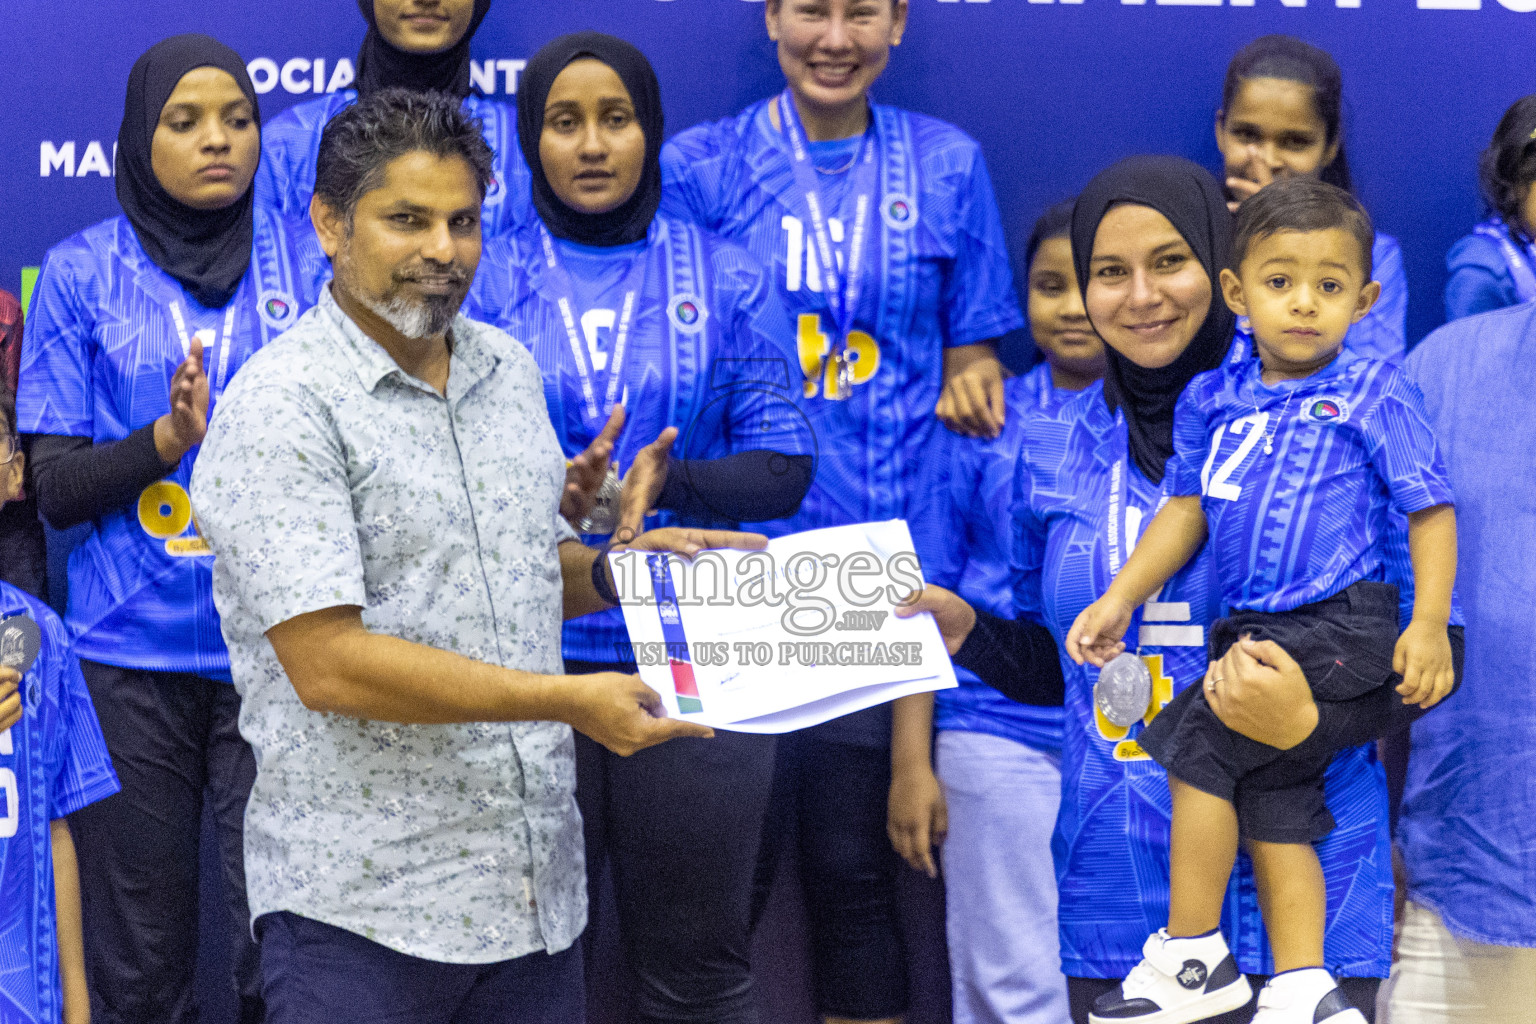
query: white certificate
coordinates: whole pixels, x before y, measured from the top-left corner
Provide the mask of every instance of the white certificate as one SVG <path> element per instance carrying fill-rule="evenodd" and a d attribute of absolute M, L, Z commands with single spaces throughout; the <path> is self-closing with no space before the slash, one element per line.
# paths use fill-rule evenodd
<path fill-rule="evenodd" d="M 906 522 L 894 520 L 822 529 L 776 538 L 762 551 L 716 550 L 694 557 L 630 551 L 609 555 L 632 648 L 642 679 L 661 695 L 668 715 L 734 731 L 777 733 L 803 728 L 906 695 L 956 686 L 953 668 L 931 614 L 900 620 L 892 614 L 898 602 L 924 584 Z"/>

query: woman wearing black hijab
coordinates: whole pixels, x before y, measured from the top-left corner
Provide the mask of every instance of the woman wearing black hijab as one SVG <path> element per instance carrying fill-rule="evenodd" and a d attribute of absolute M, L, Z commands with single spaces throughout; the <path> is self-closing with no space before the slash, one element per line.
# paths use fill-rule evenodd
<path fill-rule="evenodd" d="M 253 206 L 250 187 L 261 152 L 256 96 L 240 56 L 208 36 L 182 34 L 151 47 L 132 67 L 117 148 L 116 187 L 123 212 L 54 246 L 45 258 L 26 327 L 18 396 L 18 425 L 32 440 L 40 514 L 58 530 L 87 523 L 91 529 L 70 559 L 67 620 L 123 791 L 71 817 L 79 851 L 92 1002 L 105 1021 L 193 1021 L 198 922 L 199 834 L 205 791 L 210 799 L 229 904 L 228 932 L 242 1021 L 260 1021 L 262 1010 L 243 885 L 242 818 L 255 767 L 237 728 L 239 703 L 211 594 L 211 554 L 195 529 L 186 488 L 207 420 L 225 386 L 255 349 L 285 331 L 316 298 L 326 264 L 309 228 Z"/>
<path fill-rule="evenodd" d="M 519 135 L 532 177 L 532 200 L 539 216 L 516 232 L 487 243 L 469 307 L 528 346 L 542 370 L 551 418 L 568 458 L 583 451 L 621 406 L 629 418 L 614 459 L 625 472 L 626 508 L 617 519 L 597 514 L 581 527 L 595 545 L 630 527 L 653 505 L 666 525 L 772 520 L 794 513 L 810 482 L 809 432 L 796 406 L 799 386 L 791 331 L 766 274 L 745 252 L 683 221 L 659 215 L 662 112 L 655 74 L 639 50 L 611 36 L 586 31 L 552 41 L 529 62 L 519 88 Z M 636 1008 L 641 1021 L 755 1022 L 758 1018 L 749 970 L 748 911 L 755 859 L 772 773 L 774 738 L 722 731 L 710 740 L 673 742 L 623 759 L 578 736 L 578 795 L 587 829 L 589 879 L 598 879 L 605 854 L 612 865 L 623 943 L 638 983 Z M 568 672 L 635 671 L 622 618 L 616 611 L 568 622 L 563 645 Z M 679 430 L 682 460 L 666 458 L 668 443 Z M 594 970 L 589 981 L 593 1001 L 605 997 Z"/>
<path fill-rule="evenodd" d="M 263 159 L 255 183 L 256 202 L 293 217 L 307 216 L 314 187 L 316 161 L 322 132 L 329 119 L 365 94 L 389 87 L 445 92 L 462 99 L 466 110 L 480 121 L 494 156 L 494 180 L 484 199 L 482 229 L 486 239 L 505 232 L 529 217 L 527 168 L 515 143 L 515 113 L 512 106 L 477 93 L 472 88 L 470 42 L 489 12 L 492 0 L 357 0 L 368 29 L 356 60 L 355 81 L 342 61 L 332 73 L 324 96 L 290 107 L 263 128 Z"/>
<path fill-rule="evenodd" d="M 1233 347 L 1234 318 L 1214 285 L 1230 254 L 1231 221 L 1220 186 L 1207 171 L 1173 157 L 1133 157 L 1100 172 L 1077 200 L 1072 223 L 1073 254 L 1089 320 L 1107 345 L 1107 377 L 1057 409 L 1033 415 L 1026 425 L 1016 486 L 1014 590 L 1020 625 L 977 613 L 955 596 L 932 586 L 908 613 L 934 611 L 957 662 L 1025 704 L 1066 704 L 1062 805 L 1055 835 L 1062 957 L 1074 1023 L 1086 1024 L 1096 996 L 1113 989 L 1140 962 L 1146 934 L 1167 922 L 1170 800 L 1165 777 L 1136 743 L 1140 732 L 1176 693 L 1206 677 L 1205 629 L 1219 614 L 1219 594 L 1208 552 L 1191 560 L 1137 615 L 1126 663 L 1146 688 L 1138 699 L 1118 703 L 1095 691 L 1100 671 L 1062 659 L 1058 645 L 1079 612 L 1103 593 L 1158 506 L 1177 399 L 1194 376 L 1247 353 Z M 1368 745 L 1339 753 L 1326 779 L 1326 802 L 1342 826 L 1317 846 L 1330 892 L 1350 894 L 1331 903 L 1326 946 L 1347 994 L 1362 1008 L 1374 1005 L 1374 988 L 1390 962 L 1392 893 L 1384 781 Z M 1228 725 L 1258 741 L 1286 749 L 1306 739 L 1318 722 L 1304 676 L 1283 650 L 1238 645 L 1217 668 L 1229 682 L 1218 712 Z M 1273 971 L 1262 929 L 1251 868 L 1233 873 L 1225 930 L 1241 971 L 1259 977 Z M 1248 1021 L 1252 1005 L 1216 1020 Z"/>

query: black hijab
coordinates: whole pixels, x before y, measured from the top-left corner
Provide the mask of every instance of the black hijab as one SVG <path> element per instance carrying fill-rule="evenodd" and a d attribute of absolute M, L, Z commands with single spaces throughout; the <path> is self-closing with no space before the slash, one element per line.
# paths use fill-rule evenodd
<path fill-rule="evenodd" d="M 374 0 L 358 0 L 358 6 L 369 27 L 357 59 L 355 87 L 361 97 L 388 87 L 399 87 L 419 92 L 442 91 L 462 99 L 470 94 L 470 45 L 472 38 L 488 13 L 492 0 L 475 0 L 471 19 L 461 39 L 442 53 L 416 54 L 400 50 L 389 43 L 378 30 Z"/>
<path fill-rule="evenodd" d="M 553 236 L 585 245 L 607 247 L 629 244 L 644 239 L 661 201 L 660 153 L 663 135 L 663 115 L 657 78 L 647 58 L 633 45 L 610 35 L 589 31 L 561 36 L 543 47 L 528 63 L 520 77 L 518 93 L 518 136 L 524 159 L 531 172 L 533 203 L 543 222 Z M 646 141 L 644 167 L 634 194 L 625 202 L 606 214 L 584 214 L 566 205 L 556 196 L 541 165 L 540 143 L 548 94 L 556 78 L 570 63 L 581 58 L 593 58 L 612 68 L 628 91 Z"/>
<path fill-rule="evenodd" d="M 163 187 L 152 169 L 151 144 L 163 108 L 183 76 L 199 67 L 215 67 L 230 74 L 250 101 L 257 126 L 260 120 L 256 94 L 241 58 L 230 48 L 203 34 L 183 34 L 166 39 L 150 48 L 134 63 L 129 78 L 116 155 L 116 194 L 149 259 L 185 287 L 201 305 L 217 309 L 228 304 L 250 264 L 253 243 L 252 188 L 231 205 L 217 210 L 197 210 L 176 200 Z"/>
<path fill-rule="evenodd" d="M 1076 199 L 1071 230 L 1073 261 L 1086 302 L 1093 242 L 1101 220 L 1116 203 L 1145 205 L 1164 215 L 1183 236 L 1211 279 L 1211 307 L 1204 321 L 1185 351 L 1168 366 L 1152 370 L 1139 366 L 1106 345 L 1105 399 L 1111 409 L 1122 409 L 1127 423 L 1131 456 L 1143 475 L 1156 484 L 1162 482 L 1166 462 L 1173 454 L 1173 415 L 1178 398 L 1194 375 L 1220 366 L 1230 348 L 1236 319 L 1222 298 L 1218 274 L 1230 263 L 1232 222 L 1221 187 L 1207 170 L 1183 158 L 1167 156 L 1138 156 L 1125 159 L 1100 172 Z"/>

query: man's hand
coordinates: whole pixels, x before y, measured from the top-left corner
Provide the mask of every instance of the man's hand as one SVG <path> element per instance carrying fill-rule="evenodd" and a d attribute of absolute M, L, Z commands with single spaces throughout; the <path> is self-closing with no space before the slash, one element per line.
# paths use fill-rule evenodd
<path fill-rule="evenodd" d="M 950 430 L 973 437 L 997 437 L 1005 423 L 1004 371 L 993 346 L 987 342 L 944 349 L 943 358 L 944 389 L 934 412 Z"/>
<path fill-rule="evenodd" d="M 1451 647 L 1444 622 L 1435 625 L 1415 617 L 1396 643 L 1393 669 L 1404 678 L 1396 689 L 1405 704 L 1417 704 L 1424 709 L 1432 707 L 1450 693 L 1454 685 L 1454 672 Z"/>
<path fill-rule="evenodd" d="M 22 676 L 13 668 L 5 667 L 0 669 L 0 733 L 6 730 L 21 720 L 23 707 L 19 687 Z"/>
<path fill-rule="evenodd" d="M 766 547 L 768 540 L 765 535 L 737 531 L 676 527 L 666 527 L 642 533 L 624 547 L 635 550 L 658 552 L 665 551 L 691 558 L 706 549 L 721 549 L 759 550 Z M 623 550 L 617 545 L 614 550 Z"/>
<path fill-rule="evenodd" d="M 896 618 L 908 618 L 926 612 L 932 614 L 944 640 L 948 654 L 953 657 L 968 638 L 976 623 L 976 614 L 971 605 L 953 592 L 937 586 L 927 585 L 922 591 L 909 594 L 895 609 Z"/>
<path fill-rule="evenodd" d="M 1067 634 L 1066 649 L 1068 655 L 1079 665 L 1088 662 L 1100 668 L 1126 649 L 1123 639 L 1135 611 L 1109 593 L 1080 612 Z"/>
<path fill-rule="evenodd" d="M 618 524 L 613 535 L 614 542 L 628 545 L 644 530 L 644 518 L 654 512 L 667 479 L 670 450 L 678 434 L 677 427 L 666 427 L 655 441 L 640 450 L 624 476 L 619 503 Z"/>
<path fill-rule="evenodd" d="M 713 730 L 700 724 L 663 717 L 665 713 L 660 696 L 636 676 L 612 672 L 603 672 L 589 675 L 569 676 L 569 712 L 563 717 L 572 727 L 620 756 L 629 756 L 643 749 L 679 737 L 713 738 Z"/>
<path fill-rule="evenodd" d="M 587 448 L 573 459 L 567 467 L 566 482 L 560 504 L 560 513 L 574 527 L 579 529 L 579 525 L 590 513 L 609 470 L 614 447 L 624 425 L 626 414 L 623 405 L 616 405 L 603 429 Z"/>
<path fill-rule="evenodd" d="M 1288 751 L 1307 739 L 1316 728 L 1319 718 L 1318 709 L 1300 666 L 1276 643 L 1243 637 L 1219 660 L 1210 664 L 1203 684 L 1209 704 L 1223 724 L 1249 739 Z"/>
<path fill-rule="evenodd" d="M 201 442 L 206 434 L 209 399 L 209 383 L 203 367 L 203 346 L 200 338 L 195 337 L 190 340 L 189 354 L 176 370 L 170 385 L 170 411 L 156 419 L 154 426 L 154 438 L 157 454 L 166 465 L 175 465 L 192 448 Z"/>
<path fill-rule="evenodd" d="M 908 865 L 934 879 L 939 875 L 934 851 L 943 843 L 947 832 L 947 808 L 941 787 L 934 772 L 925 764 L 893 774 L 888 803 L 888 835 L 896 851 Z"/>

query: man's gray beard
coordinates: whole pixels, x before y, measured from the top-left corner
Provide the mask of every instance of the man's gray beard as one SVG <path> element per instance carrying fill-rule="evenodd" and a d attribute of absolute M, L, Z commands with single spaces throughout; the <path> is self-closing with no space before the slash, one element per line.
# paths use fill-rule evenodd
<path fill-rule="evenodd" d="M 463 299 L 450 296 L 427 296 L 418 302 L 400 293 L 386 300 L 379 300 L 359 295 L 358 300 L 392 327 L 405 338 L 419 340 L 435 337 L 445 333 L 453 323 Z"/>

